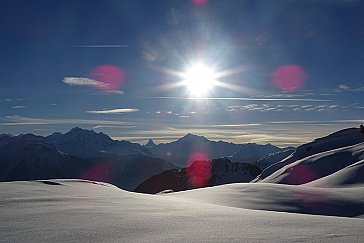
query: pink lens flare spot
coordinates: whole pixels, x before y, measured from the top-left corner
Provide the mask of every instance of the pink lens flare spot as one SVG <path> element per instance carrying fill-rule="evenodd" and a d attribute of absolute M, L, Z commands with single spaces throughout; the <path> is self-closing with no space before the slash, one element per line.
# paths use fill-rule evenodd
<path fill-rule="evenodd" d="M 290 169 L 291 170 L 289 175 L 286 179 L 287 183 L 290 184 L 297 185 L 306 183 L 310 182 L 319 178 L 319 176 L 312 170 L 307 166 L 305 165 L 298 165 Z"/>
<path fill-rule="evenodd" d="M 279 89 L 287 91 L 295 91 L 301 88 L 303 85 L 307 77 L 305 70 L 301 67 L 297 65 L 291 64 L 287 65 L 285 65 L 278 68 L 273 74 L 273 82 Z"/>
<path fill-rule="evenodd" d="M 208 2 L 207 1 L 207 0 L 192 0 L 192 3 L 196 5 L 203 5 Z"/>
<path fill-rule="evenodd" d="M 90 167 L 85 171 L 81 174 L 81 178 L 83 179 L 95 181 L 107 182 L 111 182 L 113 178 L 113 169 L 111 164 L 106 162 L 107 163 L 104 163 L 96 164 Z"/>
<path fill-rule="evenodd" d="M 96 81 L 100 82 L 100 84 L 98 87 L 102 90 L 107 91 L 111 91 L 119 89 L 123 84 L 125 79 L 125 73 L 118 67 L 111 65 L 103 65 L 96 67 L 91 73 L 91 78 Z"/>
<path fill-rule="evenodd" d="M 193 187 L 197 188 L 205 186 L 208 182 L 210 178 L 211 172 L 211 164 L 208 158 L 208 155 L 204 152 L 199 152 L 201 151 L 197 152 L 194 152 L 190 155 L 187 163 L 186 174 L 189 181 Z"/>

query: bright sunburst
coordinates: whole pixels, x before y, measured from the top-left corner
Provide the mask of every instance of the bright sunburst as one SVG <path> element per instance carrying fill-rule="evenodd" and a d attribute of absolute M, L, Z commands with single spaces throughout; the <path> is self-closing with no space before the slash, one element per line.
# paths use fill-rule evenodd
<path fill-rule="evenodd" d="M 196 97 L 203 97 L 205 96 L 213 89 L 217 82 L 216 79 L 217 75 L 215 71 L 211 68 L 206 66 L 203 64 L 197 64 L 192 66 L 185 71 L 182 76 L 184 79 L 182 84 L 186 86 L 187 87 L 189 96 Z"/>

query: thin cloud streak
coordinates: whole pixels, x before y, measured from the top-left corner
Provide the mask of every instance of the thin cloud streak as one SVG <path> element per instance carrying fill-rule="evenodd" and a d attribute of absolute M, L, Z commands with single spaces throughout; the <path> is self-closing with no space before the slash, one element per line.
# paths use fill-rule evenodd
<path fill-rule="evenodd" d="M 86 111 L 87 113 L 96 114 L 119 114 L 128 113 L 137 112 L 140 110 L 138 109 L 124 108 L 120 108 L 118 109 L 112 109 L 98 110 L 94 110 Z"/>
<path fill-rule="evenodd" d="M 305 120 L 284 121 L 280 121 L 264 122 L 267 124 L 308 124 L 312 125 L 312 124 L 316 125 L 320 125 L 339 124 L 355 124 L 364 123 L 364 120 L 357 119 L 359 120 L 336 120 L 326 121 L 310 120 L 307 121 Z"/>
<path fill-rule="evenodd" d="M 196 100 L 232 100 L 251 101 L 299 101 L 318 102 L 330 102 L 333 100 L 319 99 L 307 99 L 301 98 L 303 99 L 297 98 L 253 98 L 235 97 L 147 97 L 150 99 L 177 99 Z"/>
<path fill-rule="evenodd" d="M 342 108 L 337 105 L 316 105 L 318 106 L 310 105 L 286 105 L 278 104 L 280 105 L 272 104 L 258 104 L 236 105 L 226 107 L 225 110 L 229 112 L 243 111 L 262 111 L 260 112 L 269 111 L 292 111 L 296 112 L 298 111 L 302 112 L 317 111 L 329 111 L 336 110 L 340 108 Z"/>
<path fill-rule="evenodd" d="M 130 46 L 123 44 L 125 45 L 119 44 L 117 45 L 73 45 L 70 47 L 75 48 L 127 48 Z"/>
<path fill-rule="evenodd" d="M 95 129 L 110 128 L 135 128 L 137 127 L 133 125 L 129 126 L 124 126 L 108 125 L 96 125 L 98 126 L 95 126 L 91 129 Z"/>
<path fill-rule="evenodd" d="M 29 125 L 94 125 L 92 126 L 101 125 L 127 126 L 136 125 L 136 123 L 134 122 L 114 121 L 110 120 L 80 119 L 61 119 L 53 118 L 47 119 L 37 118 L 18 116 L 6 116 L 5 118 L 6 122 L 0 123 L 0 126 L 6 126 Z"/>

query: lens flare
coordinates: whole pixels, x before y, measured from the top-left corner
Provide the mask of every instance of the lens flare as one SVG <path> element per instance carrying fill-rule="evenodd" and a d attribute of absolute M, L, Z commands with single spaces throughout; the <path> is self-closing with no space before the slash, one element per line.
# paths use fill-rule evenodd
<path fill-rule="evenodd" d="M 192 0 L 192 3 L 196 5 L 200 5 L 198 6 L 206 4 L 207 0 Z"/>
<path fill-rule="evenodd" d="M 305 70 L 301 67 L 297 65 L 289 64 L 290 65 L 285 65 L 280 67 L 274 72 L 273 77 L 273 83 L 280 89 L 286 91 L 295 91 L 301 88 L 303 85 L 305 81 L 307 76 Z"/>
<path fill-rule="evenodd" d="M 106 91 L 111 91 L 119 89 L 123 84 L 124 82 L 125 77 L 125 73 L 119 68 L 115 66 L 111 65 L 103 65 L 96 67 L 91 73 L 91 78 L 104 84 L 100 89 Z"/>
<path fill-rule="evenodd" d="M 294 185 L 298 184 L 302 184 L 310 182 L 319 178 L 319 176 L 312 170 L 307 166 L 305 165 L 297 165 L 291 169 L 290 173 L 286 180 L 289 184 L 294 184 Z"/>
<path fill-rule="evenodd" d="M 205 186 L 208 182 L 210 178 L 211 172 L 211 164 L 208 158 L 208 156 L 205 152 L 197 151 L 198 152 L 194 152 L 189 156 L 187 164 L 188 165 L 186 169 L 186 174 L 189 181 L 193 187 L 197 188 Z"/>
<path fill-rule="evenodd" d="M 184 80 L 183 83 L 187 88 L 190 96 L 195 97 L 203 97 L 205 96 L 213 89 L 217 82 L 216 79 L 217 74 L 210 68 L 202 64 L 198 64 L 194 65 L 188 69 L 186 71 L 183 75 Z"/>
<path fill-rule="evenodd" d="M 112 168 L 112 164 L 107 162 L 103 162 L 91 166 L 81 174 L 81 178 L 83 179 L 95 181 L 108 182 L 112 182 L 113 177 L 114 178 L 113 174 L 114 169 Z"/>

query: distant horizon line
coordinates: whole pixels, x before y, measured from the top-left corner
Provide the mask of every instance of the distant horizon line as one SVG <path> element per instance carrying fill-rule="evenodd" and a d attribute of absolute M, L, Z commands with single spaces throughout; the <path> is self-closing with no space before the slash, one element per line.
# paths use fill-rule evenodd
<path fill-rule="evenodd" d="M 107 136 L 111 139 L 115 141 L 127 141 L 132 143 L 136 143 L 142 146 L 147 144 L 150 140 L 157 145 L 162 144 L 171 143 L 179 140 L 190 135 L 203 138 L 211 142 L 217 142 L 221 141 L 227 143 L 231 143 L 239 145 L 248 144 L 267 145 L 269 144 L 277 147 L 284 148 L 295 148 L 306 143 L 302 143 L 298 145 L 291 145 L 287 144 L 283 146 L 284 145 L 275 145 L 274 143 L 270 142 L 265 143 L 249 142 L 238 143 L 234 142 L 230 142 L 223 139 L 213 138 L 209 138 L 203 135 L 199 135 L 189 132 L 182 136 L 163 136 L 156 139 L 155 137 L 140 137 L 135 139 L 131 139 L 127 136 L 121 137 L 111 136 L 101 131 L 99 132 L 95 131 L 92 129 L 81 128 L 80 126 L 75 126 L 66 132 L 62 133 L 63 132 L 54 132 L 48 135 L 39 135 L 32 133 L 23 133 L 16 135 L 9 133 L 4 133 L 0 134 L 1 135 L 5 135 L 12 136 L 16 137 L 29 134 L 45 138 L 52 135 L 56 133 L 60 133 L 64 135 L 74 130 L 78 129 L 84 131 L 94 132 L 96 134 L 103 134 Z M 347 127 L 349 128 L 344 128 L 332 133 L 325 135 L 327 136 L 340 131 L 348 129 L 360 129 L 356 127 Z M 168 138 L 168 142 L 155 143 L 156 140 L 163 140 L 167 139 Z M 139 141 L 148 141 L 144 144 L 140 143 Z"/>

